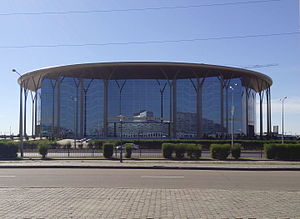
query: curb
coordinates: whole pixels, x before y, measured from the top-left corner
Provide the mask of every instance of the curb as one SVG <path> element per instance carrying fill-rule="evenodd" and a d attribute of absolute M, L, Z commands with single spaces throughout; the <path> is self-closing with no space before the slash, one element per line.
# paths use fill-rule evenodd
<path fill-rule="evenodd" d="M 183 166 L 179 167 L 157 166 L 91 166 L 69 165 L 52 165 L 32 166 L 34 165 L 18 166 L 2 165 L 1 164 L 0 169 L 8 168 L 13 169 L 28 169 L 39 168 L 48 169 L 52 168 L 61 169 L 152 169 L 173 170 L 211 170 L 232 171 L 300 171 L 300 168 L 272 168 L 264 167 L 260 168 L 256 167 L 248 167 L 250 168 L 244 167 L 181 167 Z"/>

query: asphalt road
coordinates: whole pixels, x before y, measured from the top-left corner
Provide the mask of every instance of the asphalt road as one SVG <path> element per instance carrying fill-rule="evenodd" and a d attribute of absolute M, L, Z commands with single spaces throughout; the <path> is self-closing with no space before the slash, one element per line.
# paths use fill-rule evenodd
<path fill-rule="evenodd" d="M 40 169 L 0 169 L 0 188 L 5 188 L 26 187 L 33 188 L 37 187 L 44 188 L 133 188 L 172 188 L 176 189 L 181 188 L 219 189 L 229 190 L 282 191 L 300 191 L 300 173 L 286 171 L 278 172 L 266 171 L 268 172 L 258 171 L 213 171 L 191 170 L 147 170 L 121 169 Z"/>

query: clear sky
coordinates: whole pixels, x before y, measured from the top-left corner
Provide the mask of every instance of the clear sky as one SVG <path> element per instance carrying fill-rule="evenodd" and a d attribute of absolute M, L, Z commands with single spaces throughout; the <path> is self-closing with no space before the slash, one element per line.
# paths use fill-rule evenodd
<path fill-rule="evenodd" d="M 10 130 L 14 133 L 18 133 L 19 99 L 19 87 L 16 81 L 18 76 L 11 71 L 14 67 L 21 73 L 48 66 L 92 62 L 123 61 L 166 61 L 189 62 L 246 67 L 258 65 L 267 65 L 272 64 L 273 66 L 252 69 L 268 75 L 273 79 L 272 94 L 272 125 L 280 125 L 281 111 L 279 99 L 288 95 L 285 106 L 285 131 L 289 134 L 300 133 L 300 34 L 294 32 L 300 32 L 299 0 L 181 0 L 40 0 L 0 0 L 0 65 L 1 73 L 0 88 L 1 98 L 0 119 L 0 132 L 8 134 Z M 226 37 L 263 35 L 278 34 L 280 35 L 226 39 Z M 169 42 L 170 41 L 197 39 L 190 41 Z M 164 41 L 161 43 L 151 43 L 151 41 Z M 129 42 L 148 42 L 146 43 L 127 43 Z M 47 13 L 49 12 L 64 12 L 62 13 Z M 99 44 L 89 46 L 85 44 Z"/>

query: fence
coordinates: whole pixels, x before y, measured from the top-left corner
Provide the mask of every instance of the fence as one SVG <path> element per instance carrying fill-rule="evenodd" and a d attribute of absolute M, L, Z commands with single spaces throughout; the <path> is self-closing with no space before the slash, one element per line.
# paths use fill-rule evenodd
<path fill-rule="evenodd" d="M 103 153 L 102 149 L 78 149 L 80 148 L 75 149 L 71 148 L 72 149 L 49 149 L 48 152 L 47 157 L 50 158 L 101 158 L 103 157 Z M 142 149 L 140 150 L 133 150 L 132 153 L 132 158 L 163 158 L 161 150 L 157 149 Z M 252 158 L 259 159 L 264 158 L 262 151 L 242 151 L 241 156 L 243 158 Z M 25 149 L 24 152 L 24 157 L 35 158 L 39 158 L 42 156 L 38 153 L 38 149 Z M 209 151 L 205 150 L 203 151 L 202 152 L 202 158 L 210 158 L 211 156 Z M 113 156 L 115 158 L 119 158 L 120 156 L 120 150 L 115 150 Z M 125 155 L 125 150 L 123 150 L 123 158 Z"/>

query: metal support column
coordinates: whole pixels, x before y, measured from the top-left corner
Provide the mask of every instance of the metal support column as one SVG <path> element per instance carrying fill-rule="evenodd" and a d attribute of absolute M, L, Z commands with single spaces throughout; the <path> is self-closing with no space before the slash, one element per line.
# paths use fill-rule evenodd
<path fill-rule="evenodd" d="M 266 92 L 267 100 L 267 130 L 268 136 L 271 136 L 271 131 L 272 133 L 271 128 L 271 95 L 270 88 L 269 86 Z"/>
<path fill-rule="evenodd" d="M 103 96 L 104 94 L 103 98 L 104 100 L 103 109 L 103 121 L 104 137 L 108 137 L 108 92 L 109 80 L 105 79 L 106 80 L 103 80 L 104 89 Z"/>
<path fill-rule="evenodd" d="M 80 104 L 80 135 L 81 139 L 83 137 L 84 129 L 84 124 L 83 126 L 84 122 L 83 116 L 84 114 L 84 106 L 83 108 L 84 100 L 84 94 L 83 83 L 83 79 L 80 79 L 79 85 L 80 93 L 80 102 L 79 100 Z"/>
<path fill-rule="evenodd" d="M 56 112 L 56 123 L 55 138 L 60 137 L 60 96 L 61 96 L 60 94 L 61 82 L 63 79 L 62 77 L 62 80 L 59 76 L 57 83 L 57 95 Z"/>
<path fill-rule="evenodd" d="M 32 138 L 35 134 L 35 125 L 34 127 L 35 121 L 34 113 L 35 107 L 35 97 L 37 95 L 32 93 L 34 92 L 30 91 L 32 102 L 32 107 L 31 105 L 32 113 L 32 119 L 31 117 L 32 125 Z"/>
<path fill-rule="evenodd" d="M 27 103 L 28 89 L 26 88 L 24 88 L 24 119 L 23 117 L 24 123 L 23 122 L 24 126 L 24 135 L 25 139 L 27 135 L 26 129 L 27 130 L 26 124 L 26 120 L 27 116 L 26 117 L 27 107 Z"/>
<path fill-rule="evenodd" d="M 176 138 L 176 134 L 177 130 L 176 131 L 177 119 L 177 93 L 176 95 L 177 88 L 176 83 L 176 79 L 173 79 L 172 82 L 172 111 L 173 111 L 172 118 L 172 134 L 174 138 Z"/>
<path fill-rule="evenodd" d="M 245 100 L 245 106 L 246 106 L 245 108 L 246 112 L 245 111 L 246 120 L 245 118 L 246 122 L 245 120 L 246 125 L 245 123 L 246 127 L 246 134 L 249 138 L 250 137 L 249 128 L 249 97 L 251 90 L 251 89 L 246 87 L 245 90 L 245 95 L 246 93 Z"/>
<path fill-rule="evenodd" d="M 225 111 L 226 115 L 226 129 L 227 135 L 229 133 L 229 129 L 228 131 L 229 127 L 229 113 L 228 106 L 229 108 L 228 101 L 228 88 L 226 85 L 226 91 L 225 89 L 226 95 L 225 103 L 226 107 L 226 113 Z"/>
<path fill-rule="evenodd" d="M 22 104 L 23 100 L 23 87 L 22 89 L 23 84 L 24 83 L 20 82 L 20 107 L 19 124 L 19 139 L 20 143 L 19 148 L 22 159 L 23 157 L 23 129 L 23 102 Z"/>
<path fill-rule="evenodd" d="M 224 124 L 224 88 L 225 86 L 223 77 L 220 77 L 220 105 L 221 103 L 220 118 L 221 130 L 220 130 L 223 134 Z"/>
<path fill-rule="evenodd" d="M 37 113 L 38 99 L 38 91 L 36 91 L 35 94 L 35 104 L 34 109 L 35 107 L 34 112 L 34 125 L 35 129 L 34 127 L 35 133 L 34 131 L 36 137 L 38 135 L 37 122 Z"/>
<path fill-rule="evenodd" d="M 263 91 L 261 91 L 259 92 L 260 104 L 260 135 L 261 139 L 263 135 L 263 105 L 262 107 L 263 101 Z"/>
<path fill-rule="evenodd" d="M 197 107 L 196 105 L 197 115 L 197 137 L 200 138 L 203 136 L 203 120 L 202 103 L 202 91 L 203 85 L 205 78 L 202 78 L 201 81 L 198 77 L 197 79 L 196 94 L 197 101 L 196 99 L 196 101 Z"/>

